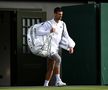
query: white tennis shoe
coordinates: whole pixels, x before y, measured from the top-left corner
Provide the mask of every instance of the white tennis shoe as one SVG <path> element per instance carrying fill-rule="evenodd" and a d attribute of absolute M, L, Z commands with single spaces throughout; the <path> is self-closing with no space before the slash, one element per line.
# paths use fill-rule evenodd
<path fill-rule="evenodd" d="M 66 83 L 65 83 L 61 81 L 57 81 L 55 84 L 55 86 L 66 86 Z"/>

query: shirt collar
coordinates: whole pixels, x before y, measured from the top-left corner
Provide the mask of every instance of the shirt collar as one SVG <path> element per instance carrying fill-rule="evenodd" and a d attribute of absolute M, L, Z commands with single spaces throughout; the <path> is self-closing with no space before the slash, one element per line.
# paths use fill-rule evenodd
<path fill-rule="evenodd" d="M 60 23 L 61 20 L 59 20 L 58 23 L 54 20 L 54 18 L 52 19 L 54 23 L 58 24 L 59 23 Z"/>

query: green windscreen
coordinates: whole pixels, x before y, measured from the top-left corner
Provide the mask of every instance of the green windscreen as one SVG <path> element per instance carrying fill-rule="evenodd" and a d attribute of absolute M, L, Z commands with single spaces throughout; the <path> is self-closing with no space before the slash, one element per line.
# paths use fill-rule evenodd
<path fill-rule="evenodd" d="M 85 4 L 85 5 L 67 6 L 62 7 L 63 11 L 64 11 L 63 16 L 63 21 L 65 21 L 70 37 L 75 41 L 76 45 L 74 49 L 76 49 L 75 50 L 74 54 L 70 55 L 67 51 L 63 50 L 62 61 L 62 75 L 63 81 L 64 81 L 69 85 L 75 85 L 94 84 L 98 84 L 98 61 L 99 63 L 98 57 L 98 53 L 100 53 L 96 50 L 99 50 L 98 45 L 99 45 L 98 40 L 99 39 L 98 36 L 99 30 L 96 29 L 96 5 L 92 4 Z"/>
<path fill-rule="evenodd" d="M 102 82 L 101 80 L 102 84 L 108 84 L 108 3 L 101 3 L 101 78 Z"/>

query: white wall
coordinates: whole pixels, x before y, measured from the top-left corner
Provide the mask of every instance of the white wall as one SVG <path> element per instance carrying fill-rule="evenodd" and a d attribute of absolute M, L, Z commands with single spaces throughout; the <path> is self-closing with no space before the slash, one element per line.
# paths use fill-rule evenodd
<path fill-rule="evenodd" d="M 51 3 L 53 2 L 2 2 L 4 1 L 0 2 L 0 8 L 42 8 L 42 10 L 47 12 L 47 18 L 48 20 L 52 18 L 53 18 L 53 9 L 58 6 L 60 7 L 63 6 L 70 6 L 75 5 L 82 4 L 84 3 L 71 3 L 65 2 L 67 3 L 58 2 L 60 3 L 55 2 Z"/>

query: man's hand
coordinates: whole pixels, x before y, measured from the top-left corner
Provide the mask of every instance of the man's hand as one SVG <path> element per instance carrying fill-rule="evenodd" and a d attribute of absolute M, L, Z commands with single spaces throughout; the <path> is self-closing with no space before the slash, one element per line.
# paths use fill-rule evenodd
<path fill-rule="evenodd" d="M 74 50 L 73 48 L 69 48 L 69 53 L 72 54 L 73 54 Z"/>
<path fill-rule="evenodd" d="M 50 32 L 51 33 L 55 32 L 56 31 L 55 28 L 52 28 Z"/>

